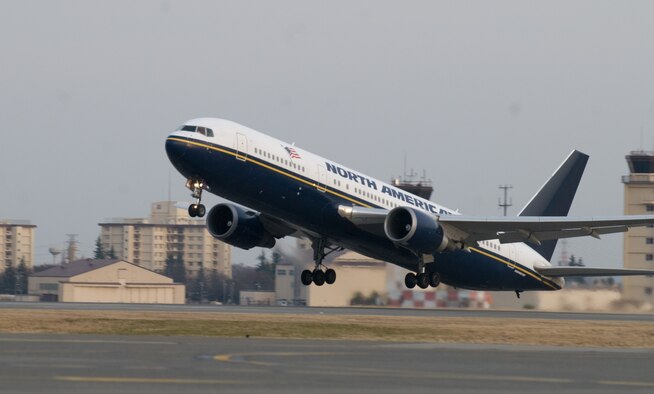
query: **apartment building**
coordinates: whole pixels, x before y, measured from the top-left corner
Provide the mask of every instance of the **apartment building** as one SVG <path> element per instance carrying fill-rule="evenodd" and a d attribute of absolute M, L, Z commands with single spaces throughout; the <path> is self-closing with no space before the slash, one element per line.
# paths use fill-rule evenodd
<path fill-rule="evenodd" d="M 231 247 L 211 236 L 206 229 L 204 219 L 190 218 L 187 211 L 188 204 L 171 201 L 162 201 L 151 204 L 151 213 L 149 218 L 120 218 L 108 219 L 99 224 L 101 231 L 100 237 L 103 250 L 107 253 L 113 250 L 115 258 L 124 260 L 159 273 L 164 273 L 168 256 L 177 256 L 183 260 L 188 274 L 193 275 L 202 268 L 206 270 L 216 270 L 231 278 Z"/>
<path fill-rule="evenodd" d="M 28 268 L 32 269 L 34 261 L 34 234 L 36 226 L 27 221 L 17 220 L 4 220 L 0 219 L 0 257 L 2 260 L 2 264 L 0 264 L 0 272 L 4 272 L 5 268 L 10 265 L 17 267 L 23 260 Z"/>

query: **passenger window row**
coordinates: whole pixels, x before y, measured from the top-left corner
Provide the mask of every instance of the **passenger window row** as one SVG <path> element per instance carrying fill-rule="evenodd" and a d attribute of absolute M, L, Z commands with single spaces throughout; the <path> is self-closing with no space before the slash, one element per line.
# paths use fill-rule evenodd
<path fill-rule="evenodd" d="M 367 198 L 372 199 L 372 200 L 386 205 L 391 207 L 391 209 L 399 206 L 400 204 L 394 202 L 390 200 L 380 197 L 377 195 L 360 188 L 355 187 L 354 189 L 355 193 Z"/>
<path fill-rule="evenodd" d="M 305 167 L 296 163 L 292 160 L 285 159 L 279 156 L 275 155 L 263 150 L 258 148 L 254 148 L 255 154 L 260 155 L 266 158 L 287 166 L 292 168 L 303 172 L 305 171 Z"/>
<path fill-rule="evenodd" d="M 498 243 L 487 241 L 482 241 L 479 243 L 497 251 L 500 251 L 500 247 Z"/>

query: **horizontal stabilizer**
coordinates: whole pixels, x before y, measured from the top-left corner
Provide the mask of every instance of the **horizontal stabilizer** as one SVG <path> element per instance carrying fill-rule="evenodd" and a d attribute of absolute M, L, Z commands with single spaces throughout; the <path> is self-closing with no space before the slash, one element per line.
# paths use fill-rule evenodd
<path fill-rule="evenodd" d="M 654 276 L 654 270 L 628 269 L 602 268 L 578 267 L 535 267 L 535 269 L 539 274 L 550 277 L 594 277 L 617 276 Z"/>

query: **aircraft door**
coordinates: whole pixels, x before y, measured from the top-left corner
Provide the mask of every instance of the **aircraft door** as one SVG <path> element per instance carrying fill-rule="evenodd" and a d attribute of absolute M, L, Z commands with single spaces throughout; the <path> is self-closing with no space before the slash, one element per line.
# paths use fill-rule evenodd
<path fill-rule="evenodd" d="M 516 252 L 516 248 L 514 244 L 510 244 L 508 245 L 509 253 L 509 257 L 511 265 L 511 266 L 515 267 L 516 259 L 517 261 Z"/>
<path fill-rule="evenodd" d="M 317 164 L 318 176 L 318 183 L 316 184 L 317 190 L 323 192 L 327 191 L 325 186 L 327 182 L 327 174 L 326 170 L 324 166 L 319 164 L 318 166 Z"/>
<path fill-rule="evenodd" d="M 244 134 L 238 133 L 236 135 L 236 159 L 244 161 L 246 160 L 248 152 L 247 142 L 247 138 Z"/>

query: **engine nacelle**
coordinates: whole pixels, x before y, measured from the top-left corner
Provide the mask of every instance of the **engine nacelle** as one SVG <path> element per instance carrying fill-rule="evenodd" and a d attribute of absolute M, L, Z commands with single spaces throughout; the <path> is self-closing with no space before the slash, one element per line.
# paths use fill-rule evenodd
<path fill-rule="evenodd" d="M 214 237 L 228 244 L 244 249 L 249 249 L 255 247 L 259 247 L 272 248 L 275 244 L 275 238 L 265 230 L 258 213 L 246 210 L 242 208 L 232 204 L 221 203 L 213 207 L 208 213 L 206 223 L 209 233 Z"/>
<path fill-rule="evenodd" d="M 424 212 L 408 207 L 396 207 L 388 213 L 384 225 L 385 234 L 390 240 L 407 248 L 419 254 L 429 254 L 445 250 L 448 246 L 449 240 L 436 218 Z"/>

